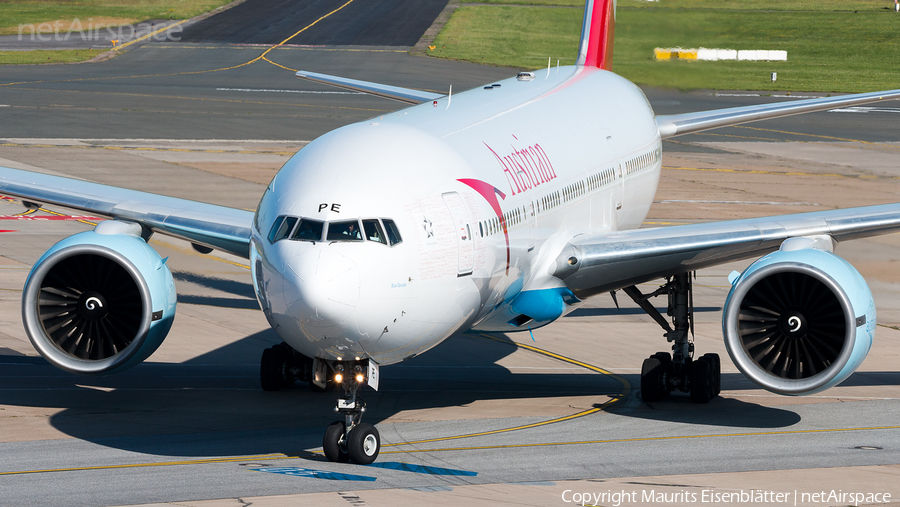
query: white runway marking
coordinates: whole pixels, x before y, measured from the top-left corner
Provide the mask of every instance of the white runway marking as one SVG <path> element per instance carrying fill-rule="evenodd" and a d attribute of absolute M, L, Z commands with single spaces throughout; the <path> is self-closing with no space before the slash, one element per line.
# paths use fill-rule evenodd
<path fill-rule="evenodd" d="M 353 95 L 365 95 L 365 93 L 359 92 L 326 91 L 293 90 L 275 89 L 260 89 L 238 88 L 216 88 L 217 91 L 228 91 L 251 92 L 289 93 L 314 94 L 330 94 Z"/>
<path fill-rule="evenodd" d="M 311 141 L 299 140 L 276 140 L 254 139 L 174 139 L 146 138 L 19 138 L 5 137 L 0 139 L 12 142 L 21 143 L 32 143 L 39 144 L 82 142 L 114 142 L 119 143 L 130 142 L 175 143 L 252 143 L 285 144 L 308 143 Z"/>
<path fill-rule="evenodd" d="M 837 112 L 854 113 L 886 112 L 884 113 L 900 113 L 900 108 L 887 108 L 871 107 L 858 106 L 852 107 L 834 109 L 827 111 L 831 113 Z"/>
<path fill-rule="evenodd" d="M 781 202 L 759 201 L 736 201 L 714 200 L 659 200 L 652 203 L 700 203 L 723 204 L 742 204 L 765 205 L 776 205 L 799 206 L 819 206 L 819 203 L 797 202 Z"/>
<path fill-rule="evenodd" d="M 820 98 L 823 96 L 815 95 L 800 95 L 778 94 L 770 94 L 748 93 L 715 93 L 714 96 L 721 97 L 764 97 L 787 98 Z"/>

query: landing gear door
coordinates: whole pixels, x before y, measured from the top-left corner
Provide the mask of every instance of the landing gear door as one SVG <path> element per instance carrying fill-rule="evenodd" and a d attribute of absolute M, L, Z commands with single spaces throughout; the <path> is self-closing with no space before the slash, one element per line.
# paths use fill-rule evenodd
<path fill-rule="evenodd" d="M 380 378 L 379 365 L 370 359 L 368 362 L 367 371 L 367 383 L 373 390 L 378 391 L 379 384 Z"/>
<path fill-rule="evenodd" d="M 455 192 L 450 192 L 442 195 L 451 215 L 454 225 L 458 248 L 458 276 L 463 276 L 472 274 L 474 266 L 474 240 L 468 212 L 459 194 Z"/>

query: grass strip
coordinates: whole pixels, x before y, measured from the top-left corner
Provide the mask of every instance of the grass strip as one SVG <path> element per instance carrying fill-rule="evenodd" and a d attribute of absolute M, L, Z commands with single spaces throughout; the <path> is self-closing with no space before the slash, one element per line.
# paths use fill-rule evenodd
<path fill-rule="evenodd" d="M 781 0 L 777 2 L 770 0 L 617 0 L 618 7 L 686 9 L 727 10 L 803 11 L 840 11 L 881 12 L 894 10 L 893 2 L 889 0 Z M 560 6 L 584 8 L 585 2 L 581 0 L 470 0 L 462 3 L 475 4 L 492 4 L 546 6 Z"/>
<path fill-rule="evenodd" d="M 805 0 L 788 0 L 778 3 L 777 11 L 769 1 L 757 0 L 715 2 L 716 8 L 686 8 L 687 5 L 713 5 L 709 0 L 663 0 L 659 3 L 619 0 L 613 70 L 638 84 L 686 89 L 708 88 L 721 89 L 792 90 L 834 92 L 857 92 L 900 88 L 900 49 L 897 34 L 900 29 L 900 14 L 882 9 L 887 3 L 867 0 L 848 2 L 821 0 L 832 10 L 816 9 L 818 3 Z M 546 67 L 548 57 L 564 65 L 574 63 L 583 13 L 580 9 L 509 5 L 464 5 L 458 9 L 434 42 L 435 49 L 427 54 L 439 57 L 518 68 L 533 69 Z M 692 47 L 787 50 L 788 62 L 702 61 L 656 61 L 653 57 L 654 47 Z M 771 72 L 777 72 L 778 79 L 774 84 L 770 79 Z M 737 10 L 737 4 L 757 9 Z"/>
<path fill-rule="evenodd" d="M 900 15 L 871 12 L 766 12 L 758 11 L 736 12 L 702 10 L 622 9 L 616 29 L 616 42 L 613 64 L 615 71 L 637 83 L 686 89 L 708 88 L 721 89 L 792 90 L 834 92 L 860 92 L 900 88 L 900 56 L 896 33 L 900 25 Z M 787 62 L 707 61 L 656 61 L 653 57 L 653 48 L 671 46 L 722 48 L 787 50 Z M 778 80 L 773 83 L 770 79 L 770 72 L 777 72 Z"/>
<path fill-rule="evenodd" d="M 585 2 L 581 0 L 475 0 L 465 3 L 492 4 L 519 5 L 544 6 L 554 6 L 577 7 L 583 9 Z"/>
<path fill-rule="evenodd" d="M 502 66 L 531 69 L 547 65 L 548 56 L 554 61 L 560 57 L 562 65 L 574 63 L 580 32 L 582 10 L 572 9 L 500 5 L 471 5 L 458 8 L 434 41 L 435 49 L 427 54 L 445 58 Z"/>
<path fill-rule="evenodd" d="M 67 1 L 57 0 L 33 1 L 1 0 L 0 5 L 0 35 L 17 35 L 21 31 L 27 35 L 31 29 L 31 25 L 42 31 L 52 31 L 56 29 L 66 32 L 71 26 L 73 30 L 88 30 L 89 24 L 94 27 L 123 25 L 150 19 L 186 19 L 214 9 L 230 2 L 226 0 L 138 0 L 127 2 L 116 0 L 87 0 Z"/>
<path fill-rule="evenodd" d="M 37 64 L 60 63 L 71 63 L 84 61 L 100 54 L 105 50 L 96 50 L 90 51 L 86 49 L 79 50 L 46 50 L 24 51 L 0 51 L 0 65 L 7 64 Z"/>
<path fill-rule="evenodd" d="M 654 9 L 659 8 L 674 9 L 760 11 L 820 11 L 833 12 L 837 11 L 848 12 L 876 12 L 893 11 L 893 0 L 780 0 L 776 2 L 771 0 L 663 0 L 655 1 L 633 0 L 618 0 L 618 6 L 628 8 L 632 7 Z M 561 2 L 566 2 L 569 0 L 555 0 Z M 510 0 L 495 0 L 501 2 Z"/>

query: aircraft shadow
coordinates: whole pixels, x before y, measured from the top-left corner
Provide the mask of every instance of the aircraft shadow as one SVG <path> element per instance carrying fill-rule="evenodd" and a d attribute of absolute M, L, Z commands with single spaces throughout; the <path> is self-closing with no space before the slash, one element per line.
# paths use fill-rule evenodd
<path fill-rule="evenodd" d="M 645 311 L 640 308 L 633 308 L 628 307 L 624 308 L 578 308 L 567 314 L 567 317 L 611 316 L 620 315 L 646 315 Z M 722 312 L 722 307 L 694 307 L 694 313 L 718 312 Z M 664 316 L 666 312 L 666 308 L 660 310 Z"/>
<path fill-rule="evenodd" d="M 184 271 L 174 271 L 172 274 L 176 282 L 185 282 L 195 284 L 207 288 L 229 293 L 233 295 L 256 300 L 252 284 L 247 282 L 224 278 L 215 277 Z"/>
<path fill-rule="evenodd" d="M 177 299 L 178 303 L 190 304 L 226 308 L 238 309 L 255 310 L 259 310 L 259 305 L 256 299 L 228 298 L 218 297 L 187 295 L 178 294 Z"/>
<path fill-rule="evenodd" d="M 252 284 L 236 280 L 209 276 L 185 271 L 173 271 L 173 278 L 178 282 L 197 285 L 204 288 L 226 293 L 237 297 L 228 297 L 191 294 L 190 287 L 187 291 L 180 283 L 177 292 L 178 303 L 220 307 L 224 308 L 258 310 L 259 306 L 257 302 Z"/>
<path fill-rule="evenodd" d="M 262 392 L 258 379 L 260 352 L 279 340 L 273 330 L 263 331 L 181 364 L 146 362 L 117 375 L 97 377 L 75 376 L 56 369 L 40 357 L 0 356 L 0 404 L 39 409 L 61 409 L 49 418 L 52 428 L 66 435 L 113 448 L 169 456 L 214 456 L 297 452 L 321 445 L 322 430 L 338 417 L 332 411 L 339 391 L 312 393 L 304 382 L 278 392 Z M 515 373 L 497 363 L 516 349 L 508 344 L 471 336 L 462 336 L 449 339 L 430 352 L 395 367 L 383 368 L 380 392 L 366 391 L 363 397 L 369 405 L 365 421 L 376 424 L 401 412 L 460 406 L 481 400 L 594 395 L 601 401 L 622 391 L 621 383 L 595 373 Z"/>
<path fill-rule="evenodd" d="M 35 409 L 39 413 L 59 409 L 49 420 L 52 428 L 66 435 L 113 448 L 166 456 L 216 456 L 278 453 L 296 454 L 321 445 L 322 429 L 336 418 L 332 411 L 338 392 L 312 393 L 303 382 L 278 392 L 263 392 L 258 385 L 259 352 L 279 340 L 273 331 L 265 330 L 181 364 L 148 362 L 120 374 L 101 377 L 80 377 L 57 370 L 41 358 L 18 356 L 0 356 L 0 404 Z M 363 397 L 369 405 L 365 421 L 376 424 L 401 413 L 413 414 L 406 419 L 429 421 L 428 410 L 461 406 L 484 400 L 511 400 L 509 417 L 523 415 L 514 412 L 516 399 L 595 396 L 597 406 L 622 393 L 622 384 L 609 376 L 569 369 L 562 371 L 507 368 L 499 364 L 516 349 L 509 343 L 464 334 L 447 340 L 428 353 L 383 370 L 380 392 L 366 391 Z M 660 403 L 615 405 L 609 410 L 621 416 L 650 420 L 740 428 L 774 428 L 795 425 L 801 417 L 787 409 L 767 407 L 731 399 L 717 399 L 706 405 L 693 405 L 687 396 L 678 394 Z M 891 372 L 868 372 L 851 375 L 847 385 L 900 385 L 900 374 Z M 737 373 L 723 376 L 723 388 L 729 390 L 757 388 Z M 621 375 L 631 386 L 634 397 L 639 385 L 639 375 Z"/>
<path fill-rule="evenodd" d="M 788 409 L 764 406 L 735 399 L 718 397 L 705 404 L 694 404 L 687 393 L 673 393 L 660 402 L 642 403 L 637 407 L 616 411 L 620 415 L 642 419 L 668 422 L 731 428 L 753 428 L 768 429 L 789 427 L 800 422 L 800 415 Z"/>

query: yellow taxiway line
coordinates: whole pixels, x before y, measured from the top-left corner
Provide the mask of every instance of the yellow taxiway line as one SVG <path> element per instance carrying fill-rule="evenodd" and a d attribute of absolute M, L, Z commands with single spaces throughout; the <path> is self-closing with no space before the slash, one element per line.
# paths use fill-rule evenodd
<path fill-rule="evenodd" d="M 127 464 L 64 468 L 20 471 L 0 472 L 0 476 L 9 475 L 17 475 L 41 473 L 66 472 L 98 470 L 120 469 L 188 465 L 224 463 L 237 462 L 258 459 L 267 459 L 265 460 L 298 458 L 279 454 L 271 454 L 267 455 L 262 455 L 220 458 L 214 458 L 176 461 Z"/>
<path fill-rule="evenodd" d="M 900 426 L 875 426 L 871 427 L 773 431 L 691 435 L 680 435 L 596 440 L 592 440 L 495 445 L 403 450 L 387 450 L 379 454 L 400 454 L 430 452 L 444 452 L 501 449 L 526 448 L 580 445 L 596 445 L 622 443 L 664 441 L 737 437 L 772 436 L 855 432 L 862 431 L 897 430 Z M 0 472 L 0 476 L 84 471 L 175 466 L 232 463 L 254 460 L 273 460 L 302 459 L 300 455 L 269 454 L 219 458 L 141 463 L 64 468 Z M 322 454 L 319 450 L 308 454 Z"/>
<path fill-rule="evenodd" d="M 604 369 L 564 356 L 530 345 L 512 341 L 502 340 L 494 336 L 486 334 L 475 334 L 481 338 L 515 346 L 596 372 L 610 377 L 620 382 L 624 388 L 621 394 L 612 398 L 599 406 L 573 414 L 539 422 L 507 428 L 460 435 L 388 444 L 383 444 L 381 448 L 411 445 L 483 436 L 509 432 L 549 425 L 582 417 L 602 411 L 614 403 L 628 396 L 631 390 L 630 384 L 623 378 Z M 400 453 L 405 451 L 390 451 Z M 419 449 L 414 452 L 423 452 Z"/>
<path fill-rule="evenodd" d="M 876 427 L 842 428 L 798 430 L 755 432 L 691 435 L 682 435 L 647 437 L 640 437 L 619 439 L 592 440 L 522 444 L 491 445 L 448 448 L 420 449 L 415 449 L 399 451 L 386 451 L 382 454 L 433 452 L 477 450 L 512 448 L 522 448 L 579 445 L 591 445 L 638 442 L 663 441 L 731 437 L 770 436 L 833 433 L 900 429 L 900 426 L 878 426 Z"/>

